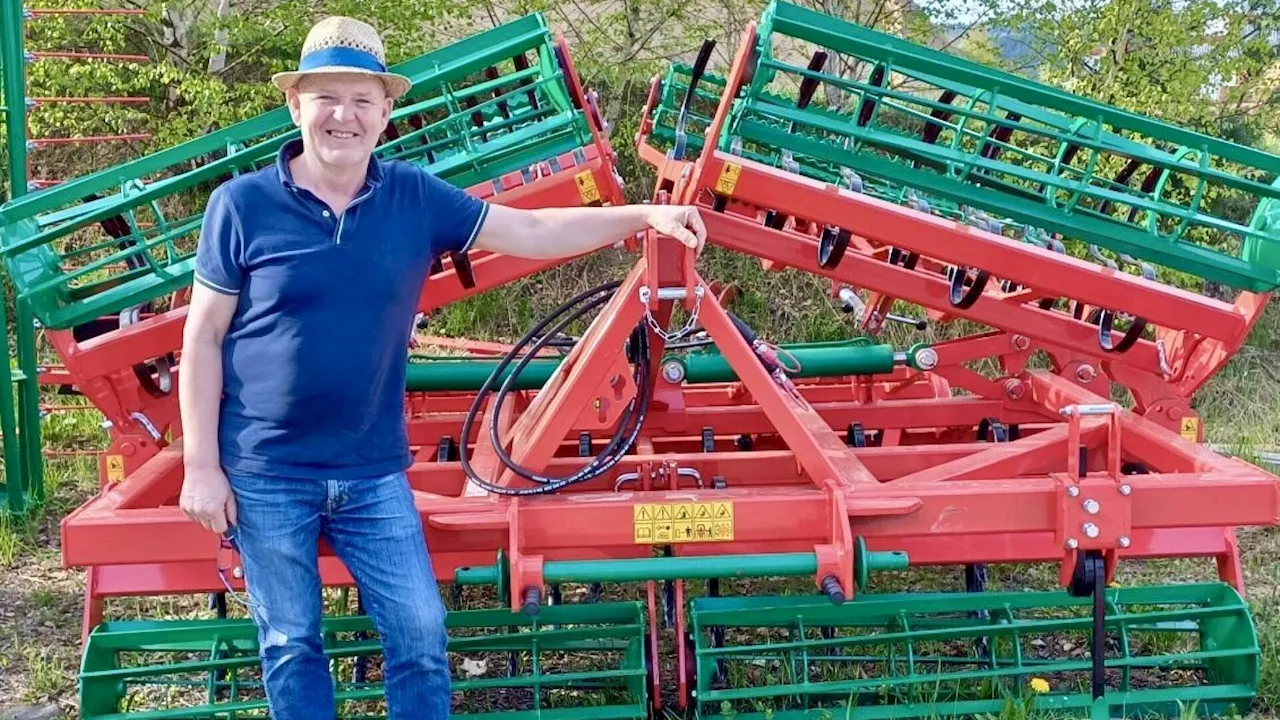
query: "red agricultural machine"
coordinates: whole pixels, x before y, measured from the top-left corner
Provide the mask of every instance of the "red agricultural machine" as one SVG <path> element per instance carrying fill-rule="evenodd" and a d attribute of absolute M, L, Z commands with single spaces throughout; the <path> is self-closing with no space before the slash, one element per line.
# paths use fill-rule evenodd
<path fill-rule="evenodd" d="M 626 273 L 569 299 L 510 346 L 462 357 L 411 358 L 404 404 L 416 457 L 409 473 L 436 571 L 456 607 L 468 585 L 496 589 L 496 606 L 451 610 L 448 621 L 459 715 L 491 718 L 645 718 L 667 711 L 705 718 L 895 718 L 998 713 L 1030 697 L 1038 708 L 1095 716 L 1245 710 L 1257 691 L 1260 653 L 1246 602 L 1233 527 L 1278 523 L 1280 479 L 1206 448 L 1190 399 L 1243 342 L 1276 286 L 1280 262 L 1271 225 L 1280 159 L 1133 115 L 778 1 L 744 34 L 727 74 L 706 72 L 711 47 L 654 81 L 636 147 L 658 175 L 652 202 L 698 205 L 714 246 L 758 259 L 768 269 L 817 274 L 866 333 L 845 341 L 788 344 L 737 316 L 693 254 L 668 237 L 618 238 L 635 260 Z M 268 162 L 293 133 L 283 109 L 129 164 L 32 194 L 0 207 L 0 259 L 58 348 L 71 379 L 110 421 L 112 446 L 102 457 L 102 490 L 62 522 L 65 563 L 88 569 L 81 717 L 253 717 L 264 710 L 253 626 L 245 620 L 103 621 L 107 598 L 184 593 L 240 593 L 236 554 L 177 510 L 183 456 L 175 390 L 184 302 L 204 198 L 219 181 Z M 567 48 L 535 14 L 399 65 L 414 83 L 377 152 L 417 164 L 490 201 L 527 207 L 623 202 L 615 156 L 595 102 L 578 81 Z M 326 638 L 344 718 L 379 715 L 377 633 L 359 609 L 326 619 Z M 476 252 L 443 258 L 422 291 L 424 313 L 545 270 L 550 264 Z M 1125 560 L 1212 557 L 1219 582 L 1138 587 L 1108 586 Z M 924 565 L 963 568 L 963 592 L 877 591 L 877 576 L 901 577 Z M 1052 564 L 1056 590 L 992 591 L 985 584 L 991 563 Z M 900 347 L 874 340 L 888 322 L 945 327 L 948 340 Z M 344 566 L 321 547 L 324 584 L 352 586 Z M 1228 302 L 1191 289 L 1205 279 L 1235 295 Z"/>

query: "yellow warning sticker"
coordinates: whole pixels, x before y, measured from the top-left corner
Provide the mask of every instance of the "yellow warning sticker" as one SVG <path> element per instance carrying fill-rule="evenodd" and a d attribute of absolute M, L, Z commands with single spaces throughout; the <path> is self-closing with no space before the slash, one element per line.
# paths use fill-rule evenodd
<path fill-rule="evenodd" d="M 733 502 L 721 502 L 638 504 L 633 506 L 633 535 L 635 544 L 659 544 L 720 541 L 730 541 L 734 540 Z"/>
<path fill-rule="evenodd" d="M 721 170 L 715 185 L 715 192 L 724 195 L 732 195 L 736 189 L 741 172 L 741 166 L 734 163 L 725 163 Z"/>
<path fill-rule="evenodd" d="M 1181 436 L 1185 439 L 1192 442 L 1198 441 L 1199 433 L 1199 418 L 1193 416 L 1181 417 Z"/>
<path fill-rule="evenodd" d="M 589 204 L 598 202 L 602 199 L 593 174 L 590 170 L 585 170 L 575 175 L 574 179 L 581 197 L 583 204 Z"/>
<path fill-rule="evenodd" d="M 105 459 L 106 461 L 106 473 L 108 482 L 120 482 L 125 479 L 123 455 L 107 455 Z"/>

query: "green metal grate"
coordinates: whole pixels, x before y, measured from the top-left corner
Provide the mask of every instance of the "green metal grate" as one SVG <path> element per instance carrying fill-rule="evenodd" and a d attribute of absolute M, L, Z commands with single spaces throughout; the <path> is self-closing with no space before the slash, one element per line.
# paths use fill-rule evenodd
<path fill-rule="evenodd" d="M 1110 589 L 1105 592 L 1106 614 L 1105 691 L 1096 703 L 1092 691 L 1092 597 L 1076 598 L 1063 592 L 1010 592 L 862 595 L 838 607 L 821 597 L 725 597 L 692 599 L 690 617 L 697 670 L 697 710 L 701 718 L 721 717 L 726 711 L 741 720 L 857 717 L 867 719 L 999 714 L 1011 708 L 1101 716 L 1181 715 L 1180 706 L 1215 712 L 1232 706 L 1243 715 L 1258 688 L 1260 654 L 1254 627 L 1245 602 L 1226 584 L 1193 584 L 1177 586 Z"/>
<path fill-rule="evenodd" d="M 1046 245 L 1052 235 L 1102 248 L 1243 290 L 1268 291 L 1280 284 L 1280 249 L 1275 198 L 1280 197 L 1280 158 L 1099 103 L 798 6 L 775 0 L 763 14 L 744 85 L 733 89 L 734 101 L 717 149 L 773 166 L 849 187 L 974 224 L 996 222 L 995 231 Z M 669 70 L 655 135 L 675 145 L 675 118 L 691 73 L 686 66 Z M 688 152 L 697 150 L 715 105 L 686 117 Z M 725 79 L 703 74 L 693 108 L 724 90 Z M 841 75 L 830 68 L 855 68 Z"/>
<path fill-rule="evenodd" d="M 205 201 L 215 185 L 237 174 L 269 166 L 282 143 L 299 136 L 285 107 L 166 150 L 12 201 L 0 209 L 0 254 L 19 292 L 46 327 L 65 328 L 147 302 L 189 285 Z M 376 151 L 383 158 L 413 162 L 459 187 L 470 187 L 585 147 L 593 141 L 586 112 L 571 94 L 563 60 L 542 15 L 530 15 L 395 66 L 412 80 L 413 88 L 392 113 L 392 124 Z"/>
<path fill-rule="evenodd" d="M 644 606 L 638 603 L 588 603 L 545 607 L 535 618 L 503 609 L 452 611 L 446 617 L 453 692 L 462 696 L 454 715 L 497 720 L 618 720 L 648 717 L 647 630 Z M 89 636 L 80 673 L 80 716 L 86 720 L 117 718 L 161 720 L 264 717 L 266 706 L 261 683 L 255 628 L 246 620 L 106 622 Z M 368 616 L 342 616 L 324 620 L 324 648 L 331 661 L 340 718 L 385 718 L 384 690 L 380 678 L 381 649 Z"/>

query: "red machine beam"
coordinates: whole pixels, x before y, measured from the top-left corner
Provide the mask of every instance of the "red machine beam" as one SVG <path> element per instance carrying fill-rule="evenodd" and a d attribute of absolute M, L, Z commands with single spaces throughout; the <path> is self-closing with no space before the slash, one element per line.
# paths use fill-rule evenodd
<path fill-rule="evenodd" d="M 885 246 L 894 246 L 961 267 L 981 267 L 996 277 L 1015 280 L 1047 297 L 1070 297 L 1094 306 L 1132 313 L 1162 326 L 1179 328 L 1224 341 L 1236 338 L 1245 330 L 1243 317 L 1232 305 L 1171 286 L 1160 285 L 1027 243 L 1016 242 L 961 223 L 931 215 L 778 170 L 717 151 L 701 161 L 702 174 L 693 187 L 714 187 L 727 162 L 740 167 L 731 200 L 846 228 Z M 955 309 L 946 300 L 927 306 L 947 313 Z M 800 267 L 810 271 L 818 265 L 816 251 Z M 890 294 L 893 288 L 876 288 Z"/>
<path fill-rule="evenodd" d="M 52 58 L 65 59 L 95 59 L 145 63 L 151 62 L 147 55 L 127 54 L 60 51 L 38 51 L 29 53 L 34 59 L 48 59 Z"/>
<path fill-rule="evenodd" d="M 823 540 L 828 508 L 826 494 L 810 486 L 788 487 L 604 493 L 588 502 L 567 495 L 523 499 L 520 504 L 521 543 L 524 553 L 593 548 L 614 557 L 632 557 L 651 553 L 651 546 L 635 544 L 632 529 L 635 503 L 731 502 L 734 508 L 734 543 L 682 543 L 683 552 L 744 552 L 742 544 L 813 543 Z M 1056 532 L 1058 514 L 1066 496 L 1060 483 L 1049 477 L 940 482 L 931 487 L 894 488 L 892 482 L 869 491 L 851 490 L 846 495 L 856 534 L 869 539 Z M 65 558 L 67 566 L 181 562 L 213 558 L 217 539 L 188 520 L 176 507 L 145 509 L 113 509 L 108 495 L 102 495 L 64 520 Z M 1275 480 L 1260 472 L 1250 476 L 1228 473 L 1144 475 L 1126 476 L 1123 481 L 1131 486 L 1129 527 L 1138 530 L 1275 524 L 1278 520 Z M 495 505 L 487 500 L 432 497 L 419 493 L 417 505 L 428 530 L 428 542 L 441 553 L 456 552 L 480 539 L 495 553 L 499 546 L 483 536 L 511 523 L 505 502 Z M 890 499 L 900 511 L 888 515 L 879 510 Z M 875 509 L 871 516 L 861 513 L 864 505 Z M 980 562 L 986 558 L 970 556 L 965 562 Z M 452 577 L 447 568 L 441 568 L 442 577 Z"/>
<path fill-rule="evenodd" d="M 892 429 L 913 427 L 920 423 L 927 427 L 974 427 L 984 418 L 993 417 L 1009 424 L 1043 421 L 1043 416 L 1031 410 L 1003 410 L 1000 401 L 964 398 L 956 401 L 913 406 L 910 401 L 885 401 L 870 405 L 852 401 L 814 403 L 814 408 L 832 428 L 843 428 L 857 421 L 867 429 Z M 646 419 L 646 426 L 658 434 L 697 436 L 705 426 L 716 429 L 718 433 L 752 434 L 773 432 L 773 428 L 758 405 L 745 404 L 741 405 L 706 406 L 690 405 L 679 411 L 654 410 Z M 409 430 L 411 442 L 418 444 L 435 444 L 441 435 L 451 434 L 456 440 L 462 423 L 463 414 L 455 413 L 437 417 L 430 416 L 414 419 Z M 584 424 L 574 424 L 570 432 L 579 432 L 588 429 Z"/>
<path fill-rule="evenodd" d="M 89 8 L 44 8 L 42 9 L 31 9 L 27 11 L 31 17 L 58 15 L 141 15 L 146 13 L 144 9 L 111 9 Z"/>
<path fill-rule="evenodd" d="M 818 240 L 793 233 L 773 230 L 747 219 L 724 213 L 705 211 L 703 217 L 708 230 L 709 242 L 744 253 L 769 256 L 786 265 L 849 284 L 891 293 L 898 297 L 925 307 L 949 308 L 950 285 L 945 279 L 916 272 L 869 257 L 850 248 L 839 266 L 832 269 L 821 268 L 817 262 Z M 1098 328 L 1091 324 L 1014 300 L 1002 300 L 985 293 L 965 313 L 966 319 L 1039 340 L 1041 345 L 1102 361 L 1132 365 L 1146 372 L 1159 372 L 1159 359 L 1154 343 L 1140 341 L 1126 352 L 1113 354 L 1103 351 L 1098 342 Z"/>
<path fill-rule="evenodd" d="M 107 142 L 130 142 L 151 139 L 151 134 L 141 133 L 137 134 L 124 134 L 77 137 L 57 137 L 39 138 L 28 140 L 28 146 L 35 147 L 75 144 L 89 144 Z"/>
<path fill-rule="evenodd" d="M 146 97 L 114 97 L 110 96 L 96 97 L 44 97 L 30 98 L 35 105 L 70 104 L 131 104 L 138 105 L 150 103 L 153 99 Z M 45 53 L 37 55 L 65 56 L 70 55 L 70 53 Z M 112 56 L 119 58 L 126 58 L 131 56 Z"/>

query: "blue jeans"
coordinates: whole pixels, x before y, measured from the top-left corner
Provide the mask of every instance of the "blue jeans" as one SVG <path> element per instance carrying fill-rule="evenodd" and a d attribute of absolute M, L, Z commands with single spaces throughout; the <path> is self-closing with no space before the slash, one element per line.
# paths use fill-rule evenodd
<path fill-rule="evenodd" d="M 272 720 L 327 720 L 335 717 L 333 682 L 321 642 L 321 584 L 318 569 L 318 542 L 323 536 L 352 574 L 365 607 L 382 639 L 389 719 L 449 718 L 451 700 L 450 675 L 446 652 L 445 613 L 425 545 L 420 516 L 414 507 L 410 488 L 404 473 L 356 480 L 311 481 L 227 473 L 237 504 L 237 523 L 228 533 L 242 557 L 249 608 L 258 629 L 263 676 Z"/>

